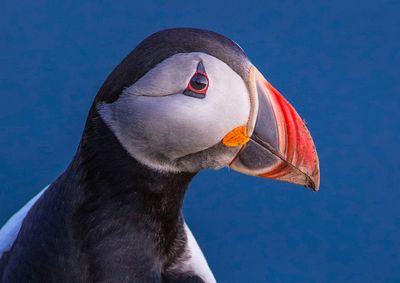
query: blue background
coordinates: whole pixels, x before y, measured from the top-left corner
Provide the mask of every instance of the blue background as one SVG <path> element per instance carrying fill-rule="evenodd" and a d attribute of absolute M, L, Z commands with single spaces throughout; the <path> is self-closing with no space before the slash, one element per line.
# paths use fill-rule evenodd
<path fill-rule="evenodd" d="M 289 184 L 246 176 L 227 170 L 203 172 L 196 177 L 187 196 L 184 209 L 187 220 L 219 282 L 400 282 L 400 221 L 399 160 L 400 128 L 399 124 L 400 6 L 399 1 L 328 1 L 286 1 L 227 3 L 212 1 L 140 1 L 85 3 L 78 1 L 25 1 L 1 3 L 0 32 L 0 221 L 1 224 L 36 193 L 59 175 L 71 160 L 80 138 L 87 112 L 94 96 L 107 75 L 125 55 L 149 34 L 164 28 L 186 26 L 206 28 L 222 33 L 238 42 L 245 50 L 253 62 L 296 108 L 306 121 L 316 143 L 321 165 L 321 190 L 317 193 Z"/>

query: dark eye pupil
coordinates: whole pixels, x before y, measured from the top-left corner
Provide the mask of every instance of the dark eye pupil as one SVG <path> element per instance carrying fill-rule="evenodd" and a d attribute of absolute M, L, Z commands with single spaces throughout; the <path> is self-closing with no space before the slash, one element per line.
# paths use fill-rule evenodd
<path fill-rule="evenodd" d="M 206 88 L 208 83 L 207 77 L 201 74 L 195 74 L 191 79 L 190 83 L 191 87 L 195 90 L 202 90 Z"/>

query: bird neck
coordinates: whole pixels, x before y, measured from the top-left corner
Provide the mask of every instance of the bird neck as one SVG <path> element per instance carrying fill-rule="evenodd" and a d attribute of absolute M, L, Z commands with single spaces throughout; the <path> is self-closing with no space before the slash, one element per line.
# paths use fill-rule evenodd
<path fill-rule="evenodd" d="M 197 172 L 162 172 L 158 170 L 150 168 L 137 160 L 126 151 L 107 125 L 103 121 L 96 110 L 91 116 L 86 125 L 84 133 L 72 166 L 80 172 L 82 185 L 84 184 L 85 189 L 94 194 L 109 196 L 118 194 L 137 195 L 146 195 L 157 196 L 161 202 L 169 202 L 170 208 L 174 208 L 180 211 L 185 193 L 190 182 Z M 154 203 L 158 207 L 161 203 Z"/>
<path fill-rule="evenodd" d="M 115 242 L 124 242 L 120 240 L 125 237 L 127 241 L 145 241 L 145 243 L 124 244 L 134 249 L 126 252 L 140 253 L 140 247 L 151 247 L 160 252 L 160 256 L 171 253 L 170 249 L 181 238 L 185 239 L 183 220 L 181 212 L 184 197 L 190 182 L 196 173 L 169 173 L 156 171 L 140 163 L 126 151 L 100 117 L 96 116 L 87 122 L 86 128 L 77 153 L 65 175 L 79 176 L 79 205 L 74 214 L 74 222 L 81 236 L 87 240 L 99 241 L 99 239 L 112 241 L 115 236 Z M 185 247 L 178 247 L 182 250 Z"/>

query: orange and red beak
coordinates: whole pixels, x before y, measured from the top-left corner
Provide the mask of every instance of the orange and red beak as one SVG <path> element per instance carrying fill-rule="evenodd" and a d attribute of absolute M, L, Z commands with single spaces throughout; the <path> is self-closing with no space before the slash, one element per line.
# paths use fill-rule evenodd
<path fill-rule="evenodd" d="M 319 161 L 313 141 L 309 132 L 303 121 L 292 106 L 283 97 L 262 75 L 255 67 L 252 67 L 248 82 L 251 95 L 251 116 L 246 129 L 248 138 L 235 159 L 231 162 L 230 167 L 237 171 L 251 175 L 280 180 L 305 186 L 317 191 L 319 188 L 320 180 Z"/>

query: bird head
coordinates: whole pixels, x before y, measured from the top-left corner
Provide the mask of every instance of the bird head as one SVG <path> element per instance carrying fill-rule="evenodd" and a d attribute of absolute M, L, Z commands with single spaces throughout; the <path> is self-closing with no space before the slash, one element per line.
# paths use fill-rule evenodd
<path fill-rule="evenodd" d="M 170 29 L 153 34 L 137 46 L 112 72 L 100 90 L 94 102 L 95 110 L 116 137 L 125 150 L 138 161 L 150 168 L 163 172 L 196 172 L 207 167 L 216 169 L 228 166 L 235 170 L 246 174 L 286 181 L 319 190 L 319 162 L 313 141 L 303 121 L 292 106 L 285 99 L 265 78 L 235 42 L 217 33 L 196 29 Z"/>

